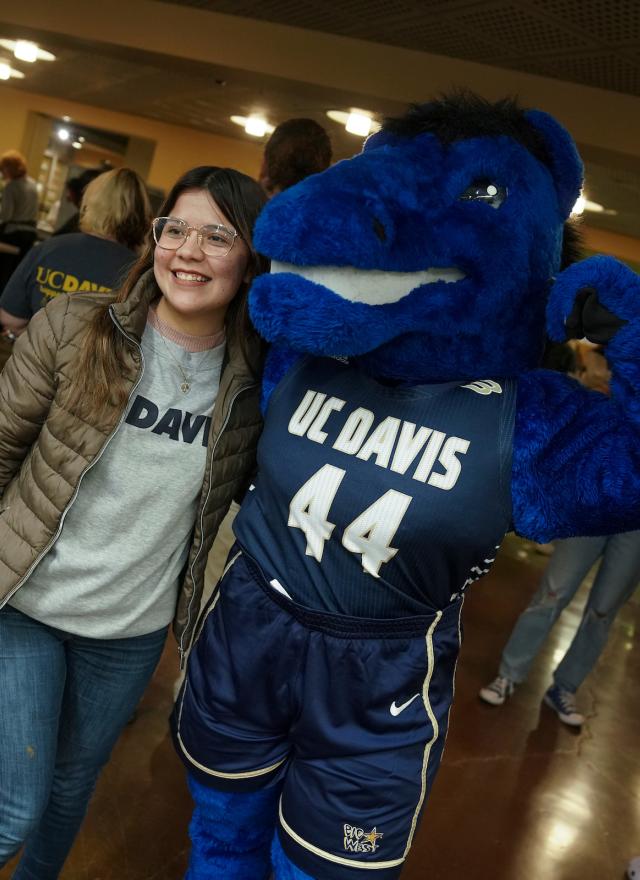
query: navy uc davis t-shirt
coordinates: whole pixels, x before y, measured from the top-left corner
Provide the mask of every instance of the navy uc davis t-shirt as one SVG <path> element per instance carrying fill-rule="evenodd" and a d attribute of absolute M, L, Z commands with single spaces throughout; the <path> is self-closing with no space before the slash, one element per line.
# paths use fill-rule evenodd
<path fill-rule="evenodd" d="M 319 610 L 369 618 L 393 618 L 433 612 L 456 600 L 468 585 L 488 571 L 511 520 L 510 471 L 516 388 L 512 380 L 391 387 L 381 385 L 355 368 L 330 359 L 306 358 L 281 381 L 273 393 L 258 451 L 258 475 L 233 526 L 239 543 L 256 561 L 267 578 L 299 604 Z"/>
<path fill-rule="evenodd" d="M 0 307 L 18 318 L 29 319 L 52 298 L 62 293 L 91 292 L 106 292 L 119 286 L 136 258 L 136 254 L 124 246 L 116 242 L 85 233 L 74 233 L 51 238 L 30 250 L 13 273 L 0 298 Z"/>

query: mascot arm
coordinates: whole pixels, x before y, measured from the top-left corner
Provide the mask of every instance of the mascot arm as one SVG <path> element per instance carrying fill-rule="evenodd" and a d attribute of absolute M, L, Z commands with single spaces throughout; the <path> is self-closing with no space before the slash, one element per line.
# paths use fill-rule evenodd
<path fill-rule="evenodd" d="M 263 416 L 266 412 L 271 395 L 276 386 L 284 376 L 295 364 L 303 355 L 293 349 L 280 345 L 273 345 L 269 350 L 266 360 L 262 379 L 261 406 Z"/>
<path fill-rule="evenodd" d="M 514 442 L 512 491 L 514 526 L 518 532 L 540 542 L 566 536 L 608 534 L 640 528 L 640 279 L 624 265 L 608 257 L 596 257 L 572 265 L 559 276 L 551 292 L 548 310 L 549 335 L 556 340 L 582 335 L 605 346 L 605 354 L 612 372 L 611 398 L 585 389 L 564 376 L 542 370 L 523 375 L 518 381 L 518 398 Z"/>

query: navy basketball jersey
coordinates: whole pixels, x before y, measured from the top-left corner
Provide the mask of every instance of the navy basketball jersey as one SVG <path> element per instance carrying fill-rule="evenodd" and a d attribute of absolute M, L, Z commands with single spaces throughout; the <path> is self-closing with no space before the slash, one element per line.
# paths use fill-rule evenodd
<path fill-rule="evenodd" d="M 305 358 L 277 385 L 269 403 L 266 426 L 258 448 L 258 475 L 233 526 L 240 546 L 253 557 L 274 587 L 287 593 L 297 603 L 318 610 L 368 618 L 389 618 L 428 613 L 446 606 L 489 569 L 511 520 L 510 473 L 516 385 L 510 380 L 390 387 L 379 383 L 352 366 L 333 359 Z"/>

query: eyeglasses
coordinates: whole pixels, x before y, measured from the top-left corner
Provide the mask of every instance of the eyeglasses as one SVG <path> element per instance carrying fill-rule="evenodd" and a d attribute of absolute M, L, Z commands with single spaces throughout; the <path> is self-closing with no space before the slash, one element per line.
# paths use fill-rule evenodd
<path fill-rule="evenodd" d="M 235 242 L 236 238 L 241 237 L 237 232 L 219 224 L 191 227 L 182 219 L 170 217 L 158 217 L 153 220 L 152 227 L 154 240 L 159 247 L 168 250 L 178 250 L 187 240 L 192 232 L 196 233 L 198 243 L 203 253 L 210 256 L 223 257 L 229 254 Z"/>

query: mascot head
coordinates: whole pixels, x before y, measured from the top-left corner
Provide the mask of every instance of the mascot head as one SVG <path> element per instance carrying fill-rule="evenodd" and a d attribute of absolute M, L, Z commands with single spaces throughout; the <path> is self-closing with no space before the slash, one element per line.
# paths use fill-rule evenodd
<path fill-rule="evenodd" d="M 403 118 L 391 119 L 367 141 L 362 153 L 298 184 L 270 201 L 258 222 L 255 245 L 272 260 L 272 273 L 255 280 L 249 305 L 255 326 L 268 340 L 305 353 L 352 358 L 375 377 L 416 383 L 511 375 L 538 363 L 544 339 L 544 313 L 550 282 L 563 263 L 569 262 L 573 235 L 567 220 L 581 187 L 582 165 L 571 137 L 550 115 L 537 111 L 523 111 L 511 99 L 493 103 L 466 92 L 411 108 Z"/>

